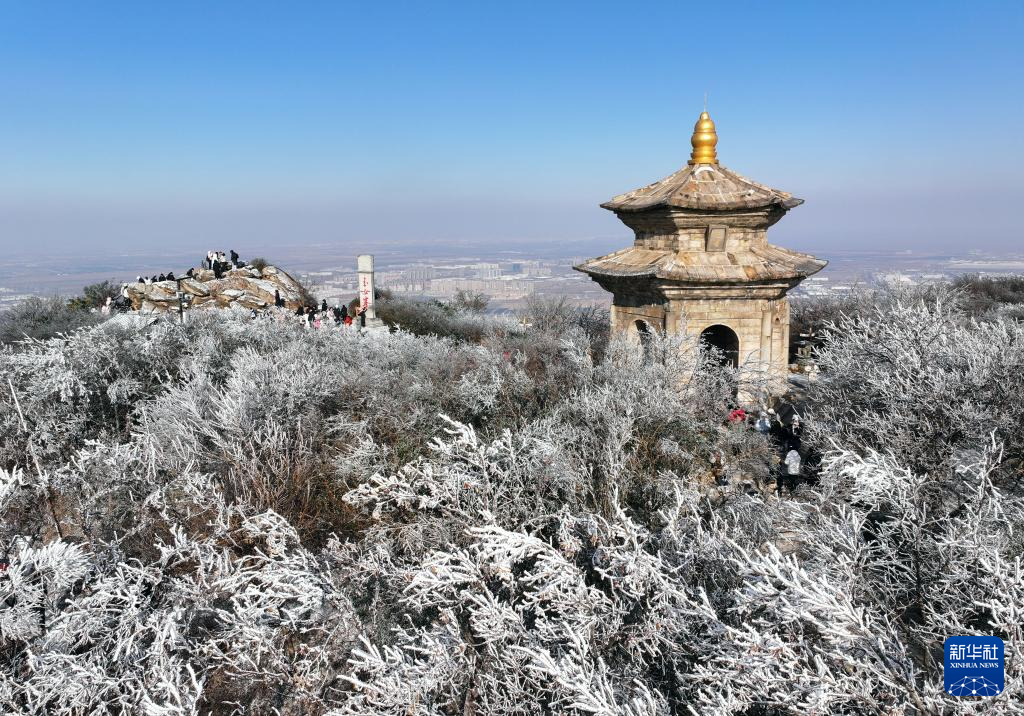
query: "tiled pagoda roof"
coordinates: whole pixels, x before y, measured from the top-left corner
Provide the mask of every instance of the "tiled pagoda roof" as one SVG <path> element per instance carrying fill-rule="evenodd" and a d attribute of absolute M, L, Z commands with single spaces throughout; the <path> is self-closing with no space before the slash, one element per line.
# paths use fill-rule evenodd
<path fill-rule="evenodd" d="M 747 209 L 759 209 L 776 205 L 786 210 L 803 203 L 803 199 L 795 198 L 790 194 L 752 181 L 718 164 L 690 164 L 671 175 L 647 186 L 617 196 L 600 206 L 618 212 L 640 212 L 662 207 L 707 211 L 733 211 Z"/>
<path fill-rule="evenodd" d="M 634 246 L 583 262 L 575 269 L 596 276 L 631 278 L 646 278 L 695 283 L 741 283 L 799 280 L 820 271 L 827 263 L 810 255 L 767 244 L 759 246 L 753 246 L 746 250 L 717 252 L 670 251 L 662 249 L 650 249 Z"/>

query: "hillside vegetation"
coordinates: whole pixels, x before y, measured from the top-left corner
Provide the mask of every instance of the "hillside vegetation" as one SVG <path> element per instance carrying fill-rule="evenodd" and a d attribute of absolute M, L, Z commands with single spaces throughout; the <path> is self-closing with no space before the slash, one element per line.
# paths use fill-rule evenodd
<path fill-rule="evenodd" d="M 806 447 L 823 455 L 819 474 L 782 499 L 772 493 L 778 450 L 759 432 L 727 423 L 732 376 L 690 345 L 666 339 L 647 349 L 608 338 L 594 316 L 557 304 L 536 304 L 530 326 L 481 315 L 472 308 L 381 301 L 381 313 L 416 331 L 361 335 L 220 311 L 138 328 L 118 319 L 2 348 L 0 359 L 0 550 L 0 709 L 32 714 L 327 714 L 340 715 L 729 714 L 1019 713 L 1024 704 L 1023 462 L 1024 326 L 1003 310 L 975 317 L 961 292 L 932 288 L 819 311 L 827 328 L 818 355 L 823 377 L 808 388 Z M 998 634 L 1006 641 L 1007 691 L 995 700 L 952 699 L 942 691 L 942 640 L 957 634 Z"/>

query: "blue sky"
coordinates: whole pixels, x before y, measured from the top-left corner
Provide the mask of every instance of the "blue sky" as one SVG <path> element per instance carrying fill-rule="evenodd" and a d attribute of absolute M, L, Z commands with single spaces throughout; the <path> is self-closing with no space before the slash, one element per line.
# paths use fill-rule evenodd
<path fill-rule="evenodd" d="M 1024 2 L 735 3 L 468 2 L 464 3 L 220 2 L 64 2 L 0 0 L 0 245 L 104 247 L 112 242 L 191 241 L 198 235 L 289 241 L 372 241 L 368 236 L 436 242 L 455 238 L 550 239 L 627 235 L 600 201 L 673 172 L 688 158 L 688 139 L 706 91 L 719 130 L 721 163 L 749 176 L 808 199 L 773 231 L 773 240 L 802 248 L 1008 249 L 1023 243 L 1014 215 L 1024 187 L 1024 49 Z"/>

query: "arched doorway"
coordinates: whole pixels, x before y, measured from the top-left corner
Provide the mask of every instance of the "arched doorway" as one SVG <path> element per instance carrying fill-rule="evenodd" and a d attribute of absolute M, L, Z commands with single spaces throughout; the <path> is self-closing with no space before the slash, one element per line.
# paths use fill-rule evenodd
<path fill-rule="evenodd" d="M 734 368 L 738 367 L 739 347 L 739 339 L 736 333 L 729 327 L 720 324 L 709 326 L 700 333 L 700 343 L 716 348 L 719 352 L 719 356 L 723 364 Z"/>
<path fill-rule="evenodd" d="M 645 361 L 650 361 L 652 357 L 652 353 L 654 334 L 649 324 L 643 320 L 636 320 L 635 325 L 643 351 Z"/>

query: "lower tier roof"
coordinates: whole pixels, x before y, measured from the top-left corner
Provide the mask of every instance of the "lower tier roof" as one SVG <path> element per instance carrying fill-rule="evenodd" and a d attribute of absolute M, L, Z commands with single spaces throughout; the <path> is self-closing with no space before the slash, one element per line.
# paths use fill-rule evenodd
<path fill-rule="evenodd" d="M 827 261 L 802 253 L 766 244 L 741 251 L 707 252 L 658 250 L 634 246 L 600 257 L 588 260 L 573 268 L 593 276 L 650 278 L 693 283 L 742 283 L 801 279 L 818 272 L 827 265 Z"/>

